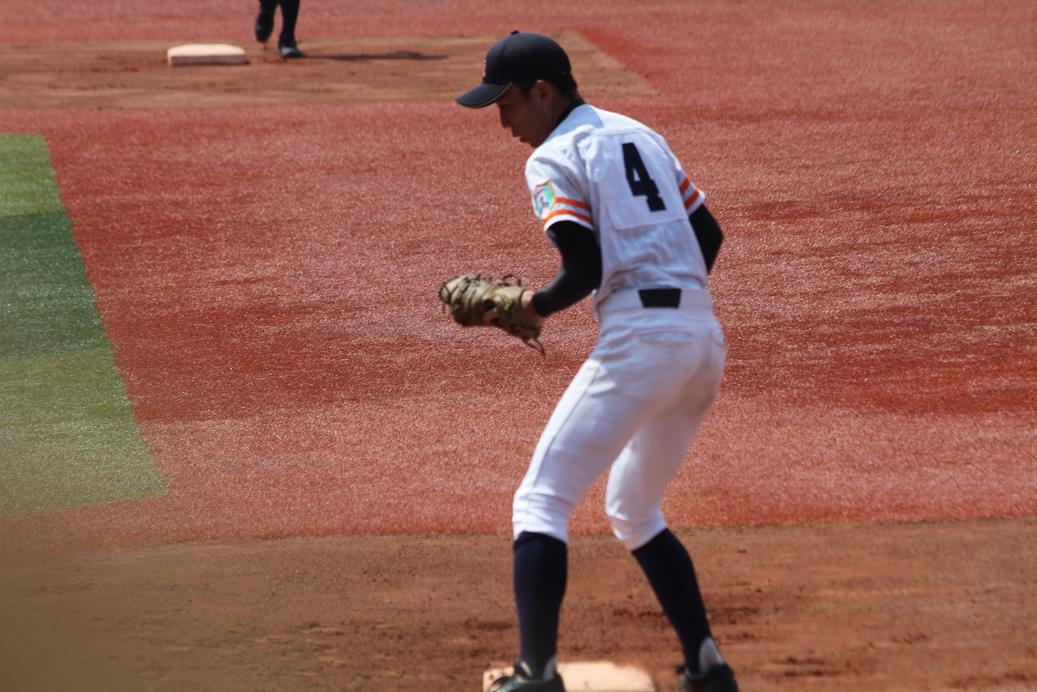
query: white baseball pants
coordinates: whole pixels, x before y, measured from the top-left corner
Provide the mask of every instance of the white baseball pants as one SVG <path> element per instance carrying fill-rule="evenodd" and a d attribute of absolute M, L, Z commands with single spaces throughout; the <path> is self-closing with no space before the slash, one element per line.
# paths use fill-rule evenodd
<path fill-rule="evenodd" d="M 631 551 L 642 546 L 667 527 L 661 509 L 665 490 L 681 466 L 702 423 L 716 397 L 726 360 L 727 346 L 720 326 L 714 317 L 709 291 L 683 290 L 680 308 L 642 308 L 636 291 L 625 291 L 607 297 L 597 312 L 601 325 L 598 343 L 561 398 L 539 440 L 529 468 L 515 495 L 513 506 L 514 536 L 524 531 L 542 533 L 567 542 L 570 516 L 600 474 L 609 468 L 605 509 L 616 537 Z"/>

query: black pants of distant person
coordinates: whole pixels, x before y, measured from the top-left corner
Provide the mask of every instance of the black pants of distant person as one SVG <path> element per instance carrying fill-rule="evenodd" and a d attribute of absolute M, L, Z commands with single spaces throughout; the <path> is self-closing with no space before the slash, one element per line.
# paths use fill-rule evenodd
<path fill-rule="evenodd" d="M 282 27 L 279 39 L 279 46 L 296 45 L 295 28 L 298 16 L 300 4 L 300 0 L 259 0 L 263 12 L 271 14 L 276 10 L 277 5 L 281 5 L 282 19 Z"/>

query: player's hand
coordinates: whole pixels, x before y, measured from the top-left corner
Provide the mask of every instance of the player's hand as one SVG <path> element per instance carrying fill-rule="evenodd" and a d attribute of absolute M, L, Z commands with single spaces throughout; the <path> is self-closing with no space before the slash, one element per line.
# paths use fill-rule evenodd
<path fill-rule="evenodd" d="M 533 291 L 527 291 L 521 295 L 520 307 L 528 323 L 541 327 L 544 322 L 544 318 L 537 313 L 532 304 Z M 492 326 L 498 314 L 498 310 L 494 308 L 483 314 L 483 325 L 488 326 Z"/>
<path fill-rule="evenodd" d="M 536 311 L 533 305 L 533 300 L 534 292 L 530 290 L 522 294 L 520 301 L 520 305 L 524 315 L 530 323 L 540 327 L 544 324 L 545 318 Z"/>

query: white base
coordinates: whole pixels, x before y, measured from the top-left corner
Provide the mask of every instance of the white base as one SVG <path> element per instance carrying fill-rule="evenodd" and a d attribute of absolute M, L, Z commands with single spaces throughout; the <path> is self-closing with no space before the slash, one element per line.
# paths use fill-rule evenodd
<path fill-rule="evenodd" d="M 559 664 L 558 669 L 568 692 L 656 692 L 656 687 L 647 672 L 631 666 L 619 666 L 610 662 L 574 662 Z M 483 691 L 487 692 L 495 679 L 513 672 L 512 667 L 488 669 L 483 675 Z"/>
<path fill-rule="evenodd" d="M 228 44 L 186 44 L 167 49 L 167 61 L 170 66 L 247 64 L 248 60 L 243 48 Z"/>

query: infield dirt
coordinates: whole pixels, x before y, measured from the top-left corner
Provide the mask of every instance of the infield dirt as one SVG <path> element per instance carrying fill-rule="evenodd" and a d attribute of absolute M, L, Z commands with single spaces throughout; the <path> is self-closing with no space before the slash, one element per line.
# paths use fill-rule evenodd
<path fill-rule="evenodd" d="M 0 570 L 0 603 L 6 618 L 0 637 L 5 682 L 12 689 L 142 690 L 477 690 L 483 669 L 504 663 L 517 644 L 510 588 L 509 543 L 506 537 L 420 536 L 390 537 L 358 536 L 180 544 L 122 551 Z M 717 635 L 745 690 L 1030 690 L 1037 687 L 1037 646 L 1034 642 L 1037 521 L 992 520 L 892 525 L 728 528 L 681 532 L 692 553 L 703 557 L 698 567 Z M 573 542 L 568 595 L 563 612 L 560 655 L 568 660 L 612 660 L 645 666 L 662 690 L 672 689 L 678 655 L 675 639 L 631 557 L 610 537 L 582 537 Z"/>

